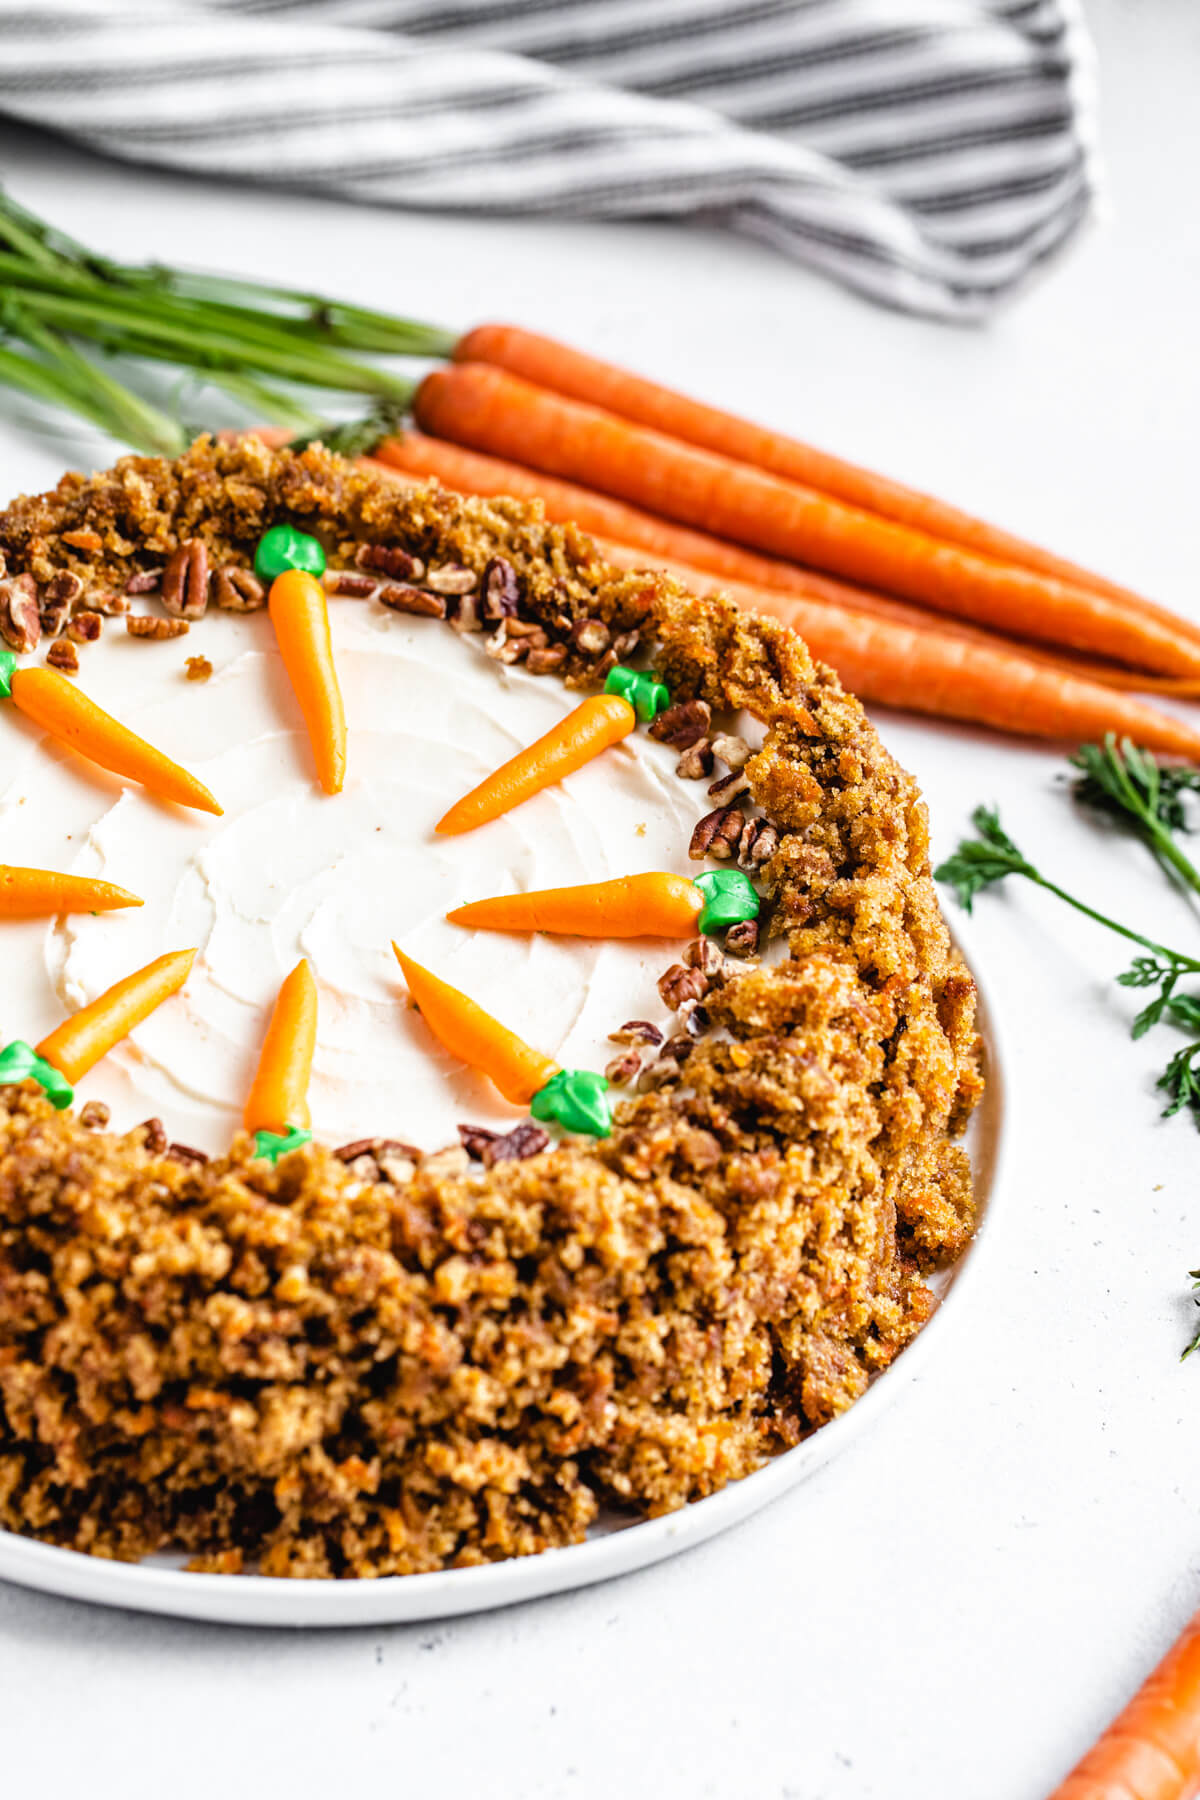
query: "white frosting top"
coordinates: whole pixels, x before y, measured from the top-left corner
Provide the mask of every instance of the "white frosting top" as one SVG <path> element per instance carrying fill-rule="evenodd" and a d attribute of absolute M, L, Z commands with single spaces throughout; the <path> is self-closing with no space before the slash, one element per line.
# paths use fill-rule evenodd
<path fill-rule="evenodd" d="M 5 861 L 96 875 L 142 895 L 145 907 L 55 921 L 0 922 L 7 955 L 0 1039 L 37 1041 L 65 1015 L 166 950 L 199 949 L 189 982 L 80 1083 L 78 1098 L 107 1100 L 118 1131 L 158 1114 L 172 1138 L 212 1151 L 224 1148 L 238 1123 L 279 983 L 302 955 L 310 958 L 319 988 L 318 1043 L 309 1097 L 315 1135 L 334 1145 L 371 1134 L 399 1137 L 430 1151 L 455 1140 L 459 1120 L 506 1130 L 522 1115 L 442 1049 L 409 1005 L 391 939 L 565 1066 L 601 1069 L 614 1053 L 607 1034 L 627 1018 L 666 1019 L 654 983 L 673 955 L 663 941 L 612 943 L 467 931 L 446 923 L 445 911 L 471 898 L 664 868 L 687 872 L 686 843 L 704 803 L 703 787 L 674 776 L 676 753 L 639 733 L 507 816 L 464 836 L 436 838 L 432 827 L 451 802 L 578 703 L 561 684 L 487 659 L 477 638 L 357 600 L 331 601 L 335 649 L 351 734 L 346 789 L 330 798 L 316 786 L 307 738 L 265 615 L 211 615 L 187 637 L 159 643 L 129 640 L 119 620 L 81 653 L 78 685 L 106 709 L 199 776 L 226 809 L 221 819 L 160 803 L 43 737 L 9 705 L 0 716 L 0 811 Z M 184 660 L 203 653 L 216 671 L 206 683 L 187 682 Z"/>

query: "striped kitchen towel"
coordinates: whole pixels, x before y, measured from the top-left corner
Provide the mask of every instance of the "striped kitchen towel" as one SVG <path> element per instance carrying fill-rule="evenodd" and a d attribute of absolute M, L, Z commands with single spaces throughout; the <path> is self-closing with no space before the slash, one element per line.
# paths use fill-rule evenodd
<path fill-rule="evenodd" d="M 1077 0 L 0 0 L 0 113 L 55 130 L 110 156 L 205 174 L 329 192 L 406 207 L 594 217 L 698 219 L 757 237 L 890 305 L 957 321 L 981 318 L 1062 248 L 1093 209 L 1096 189 L 1091 58 Z"/>

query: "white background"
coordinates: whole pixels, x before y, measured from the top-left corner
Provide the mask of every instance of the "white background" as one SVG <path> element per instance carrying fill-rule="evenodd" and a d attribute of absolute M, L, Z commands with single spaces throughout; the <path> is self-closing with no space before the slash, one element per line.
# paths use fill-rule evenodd
<path fill-rule="evenodd" d="M 831 1800 L 1041 1800 L 1200 1604 L 1200 1360 L 1177 1362 L 1194 1321 L 1185 1272 L 1200 1263 L 1199 1140 L 1187 1121 L 1157 1122 L 1153 1079 L 1170 1037 L 1129 1044 L 1130 998 L 1112 985 L 1121 946 L 1030 890 L 983 897 L 963 937 L 995 988 L 1014 1074 L 1009 1176 L 970 1298 L 929 1370 L 842 1459 L 757 1520 L 676 1562 L 602 1588 L 445 1626 L 295 1635 L 194 1626 L 96 1610 L 0 1585 L 0 1705 L 5 1793 L 147 1796 L 437 1792 L 486 1796 L 782 1796 Z M 416 217 L 196 184 L 94 162 L 28 134 L 0 134 L 0 171 L 17 195 L 109 250 L 319 284 L 459 327 L 492 316 L 542 327 L 954 498 L 1197 616 L 1200 222 L 1195 193 L 1200 14 L 1194 0 L 1091 0 L 1101 59 L 1111 220 L 990 329 L 959 332 L 881 313 L 758 249 L 710 232 Z M 1129 922 L 1183 948 L 1200 943 L 1200 919 L 1131 844 L 1110 841 L 1071 814 L 1056 754 L 882 718 L 884 733 L 929 794 L 938 850 L 948 850 L 976 801 L 994 798 L 1027 853 Z M 63 464 L 104 460 L 92 442 L 38 439 L 0 425 L 0 490 L 49 486 Z"/>

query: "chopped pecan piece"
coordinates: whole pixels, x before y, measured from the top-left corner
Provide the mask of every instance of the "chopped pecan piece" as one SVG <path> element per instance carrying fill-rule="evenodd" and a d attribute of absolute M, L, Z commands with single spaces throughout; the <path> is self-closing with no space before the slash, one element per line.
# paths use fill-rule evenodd
<path fill-rule="evenodd" d="M 84 610 L 75 614 L 69 621 L 66 627 L 66 636 L 77 643 L 86 643 L 98 641 L 103 632 L 103 616 L 97 612 L 90 610 Z"/>
<path fill-rule="evenodd" d="M 462 634 L 482 630 L 482 620 L 480 614 L 478 598 L 475 594 L 469 592 L 450 596 L 447 607 L 447 616 L 453 629 Z"/>
<path fill-rule="evenodd" d="M 711 783 L 708 790 L 709 795 L 725 805 L 750 789 L 749 779 L 743 770 L 733 770 Z"/>
<path fill-rule="evenodd" d="M 41 636 L 41 620 L 38 589 L 32 575 L 25 573 L 0 579 L 0 635 L 10 648 L 20 654 L 27 654 L 37 647 Z"/>
<path fill-rule="evenodd" d="M 128 1134 L 132 1137 L 140 1137 L 141 1145 L 151 1154 L 160 1155 L 167 1149 L 168 1139 L 160 1117 L 150 1117 Z"/>
<path fill-rule="evenodd" d="M 202 1166 L 208 1162 L 209 1158 L 206 1152 L 177 1142 L 172 1142 L 167 1145 L 165 1154 L 169 1159 L 185 1164 Z"/>
<path fill-rule="evenodd" d="M 758 952 L 759 938 L 759 922 L 755 920 L 746 920 L 730 927 L 725 934 L 725 951 L 729 954 L 742 959 L 755 956 Z"/>
<path fill-rule="evenodd" d="M 670 966 L 657 983 L 659 994 L 666 1005 L 672 1010 L 677 1010 L 688 1000 L 700 1001 L 707 992 L 709 985 L 707 976 L 698 969 L 689 967 L 680 962 Z"/>
<path fill-rule="evenodd" d="M 460 1123 L 457 1127 L 462 1146 L 473 1160 L 481 1161 L 485 1150 L 498 1139 L 499 1134 L 487 1128 Z"/>
<path fill-rule="evenodd" d="M 499 628 L 485 639 L 484 646 L 485 653 L 491 658 L 503 664 L 512 665 L 530 653 L 531 640 L 519 637 L 515 638 L 508 636 L 502 623 Z"/>
<path fill-rule="evenodd" d="M 745 826 L 739 842 L 738 859 L 742 867 L 749 870 L 759 868 L 774 856 L 779 847 L 779 834 L 777 828 L 766 818 L 751 818 Z"/>
<path fill-rule="evenodd" d="M 393 583 L 380 588 L 376 598 L 384 605 L 399 612 L 442 619 L 446 618 L 447 608 L 445 598 L 408 585 Z"/>
<path fill-rule="evenodd" d="M 718 732 L 712 739 L 712 748 L 715 756 L 732 770 L 739 770 L 743 768 L 751 753 L 749 744 L 740 736 Z"/>
<path fill-rule="evenodd" d="M 79 1116 L 80 1124 L 87 1130 L 101 1130 L 108 1125 L 111 1115 L 107 1104 L 98 1100 L 89 1100 L 81 1109 Z"/>
<path fill-rule="evenodd" d="M 651 1022 L 642 1020 L 633 1020 L 627 1022 L 617 1030 L 609 1034 L 610 1041 L 620 1044 L 644 1044 L 654 1046 L 660 1045 L 663 1039 L 662 1031 Z"/>
<path fill-rule="evenodd" d="M 180 545 L 168 559 L 163 572 L 161 588 L 161 601 L 166 612 L 175 618 L 197 619 L 203 616 L 207 606 L 209 590 L 209 569 L 207 549 L 202 539 L 193 538 Z"/>
<path fill-rule="evenodd" d="M 518 611 L 521 592 L 519 579 L 513 566 L 506 558 L 494 557 L 485 566 L 482 579 L 482 611 L 485 618 L 495 620 L 515 617 Z"/>
<path fill-rule="evenodd" d="M 125 584 L 124 591 L 126 595 L 134 596 L 157 591 L 160 586 L 162 578 L 162 568 L 133 571 Z"/>
<path fill-rule="evenodd" d="M 398 545 L 359 544 L 354 559 L 357 568 L 361 570 L 374 570 L 396 581 L 407 582 L 420 581 L 425 573 L 425 566 L 421 559 L 411 554 Z"/>
<path fill-rule="evenodd" d="M 491 1143 L 484 1148 L 481 1159 L 486 1167 L 492 1167 L 498 1162 L 510 1160 L 525 1160 L 540 1153 L 549 1147 L 550 1139 L 549 1134 L 533 1120 L 521 1122 L 508 1133 L 494 1137 Z"/>
<path fill-rule="evenodd" d="M 611 1060 L 606 1066 L 604 1072 L 607 1079 L 615 1085 L 629 1085 L 635 1082 L 640 1074 L 648 1053 L 646 1049 L 631 1048 Z"/>
<path fill-rule="evenodd" d="M 369 599 L 374 595 L 379 585 L 379 581 L 370 574 L 344 570 L 327 570 L 323 578 L 323 584 L 330 595 L 345 598 Z"/>
<path fill-rule="evenodd" d="M 65 639 L 53 641 L 48 650 L 46 658 L 48 665 L 68 674 L 77 673 L 79 668 L 78 652 L 75 644 Z"/>
<path fill-rule="evenodd" d="M 44 598 L 40 608 L 40 622 L 43 637 L 56 638 L 62 633 L 68 621 L 70 609 L 67 600 L 46 601 Z"/>
<path fill-rule="evenodd" d="M 425 585 L 437 594 L 463 596 L 473 593 L 478 586 L 479 579 L 475 572 L 459 563 L 428 567 L 424 579 Z"/>
<path fill-rule="evenodd" d="M 608 650 L 611 643 L 611 632 L 603 620 L 586 616 L 573 626 L 571 636 L 575 648 L 588 657 L 598 656 Z"/>
<path fill-rule="evenodd" d="M 536 647 L 530 650 L 526 658 L 526 666 L 530 673 L 537 675 L 552 673 L 561 667 L 567 656 L 567 647 L 561 643 L 544 647 Z"/>
<path fill-rule="evenodd" d="M 612 648 L 618 662 L 624 662 L 636 649 L 640 639 L 640 632 L 636 628 L 615 637 Z"/>
<path fill-rule="evenodd" d="M 187 680 L 193 682 L 200 682 L 207 681 L 213 673 L 213 665 L 207 657 L 200 655 L 188 657 L 185 662 L 185 675 Z"/>
<path fill-rule="evenodd" d="M 63 570 L 55 574 L 45 586 L 42 592 L 41 601 L 44 608 L 65 604 L 70 608 L 83 592 L 83 582 L 80 576 L 72 571 Z"/>
<path fill-rule="evenodd" d="M 652 721 L 648 729 L 649 735 L 654 739 L 681 750 L 685 750 L 698 743 L 708 735 L 711 722 L 711 707 L 703 700 L 696 699 L 669 706 Z"/>
<path fill-rule="evenodd" d="M 734 805 L 716 808 L 700 820 L 694 830 L 689 847 L 689 858 L 698 861 L 709 855 L 717 860 L 729 860 L 733 855 L 745 823 L 744 813 Z"/>
<path fill-rule="evenodd" d="M 266 594 L 264 584 L 252 569 L 236 565 L 230 565 L 217 569 L 214 578 L 214 600 L 219 609 L 237 612 L 247 612 L 261 609 L 266 603 Z"/>
<path fill-rule="evenodd" d="M 135 638 L 160 641 L 176 638 L 190 632 L 190 620 L 183 617 L 163 617 L 156 615 L 126 615 L 125 626 L 127 634 Z"/>
<path fill-rule="evenodd" d="M 711 936 L 701 935 L 690 941 L 684 951 L 683 960 L 688 967 L 698 970 L 707 977 L 710 984 L 719 978 L 722 972 L 724 959 L 721 951 Z"/>
<path fill-rule="evenodd" d="M 128 611 L 128 601 L 124 594 L 102 590 L 93 589 L 88 590 L 89 609 L 107 616 L 120 616 Z"/>
<path fill-rule="evenodd" d="M 683 779 L 702 779 L 711 774 L 714 766 L 714 756 L 712 747 L 708 742 L 701 740 L 683 751 L 676 765 L 676 774 Z"/>

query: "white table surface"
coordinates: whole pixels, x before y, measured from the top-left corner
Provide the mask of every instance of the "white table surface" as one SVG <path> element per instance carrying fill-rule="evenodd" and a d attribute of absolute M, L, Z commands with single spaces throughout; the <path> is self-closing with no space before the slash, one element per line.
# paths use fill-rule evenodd
<path fill-rule="evenodd" d="M 594 1590 L 437 1627 L 294 1635 L 195 1626 L 93 1609 L 0 1585 L 0 1725 L 5 1793 L 146 1796 L 438 1792 L 540 1800 L 544 1796 L 783 1796 L 831 1800 L 1040 1800 L 1200 1605 L 1200 1363 L 1176 1360 L 1194 1321 L 1185 1272 L 1200 1262 L 1199 1140 L 1187 1121 L 1159 1123 L 1152 1083 L 1170 1040 L 1127 1041 L 1132 1000 L 1112 985 L 1121 947 L 1033 891 L 984 896 L 963 937 L 991 978 L 1014 1059 L 1009 1180 L 972 1298 L 927 1374 L 841 1460 L 754 1522 L 668 1565 Z M 881 313 L 760 249 L 700 231 L 418 217 L 188 182 L 103 164 L 26 134 L 0 134 L 0 172 L 17 195 L 109 250 L 308 281 L 383 302 L 456 326 L 495 316 L 542 327 L 919 483 L 1140 586 L 1197 618 L 1200 224 L 1195 202 L 1200 15 L 1192 0 L 1091 0 L 1101 52 L 1112 219 L 989 330 L 959 332 Z M 1028 853 L 1141 928 L 1182 945 L 1198 941 L 1200 921 L 1134 846 L 1106 842 L 1068 809 L 1057 754 L 883 717 L 886 738 L 925 786 L 943 853 L 978 800 L 992 798 Z M 69 465 L 107 460 L 96 441 L 32 435 L 0 424 L 0 490 L 39 489 Z"/>

